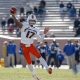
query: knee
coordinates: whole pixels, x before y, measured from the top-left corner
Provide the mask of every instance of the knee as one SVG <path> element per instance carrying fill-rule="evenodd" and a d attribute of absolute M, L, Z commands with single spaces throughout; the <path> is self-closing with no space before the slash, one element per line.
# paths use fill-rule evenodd
<path fill-rule="evenodd" d="M 26 59 L 26 61 L 28 65 L 32 64 L 32 61 L 28 59 Z"/>
<path fill-rule="evenodd" d="M 32 61 L 27 61 L 27 63 L 28 65 L 32 64 Z"/>
<path fill-rule="evenodd" d="M 41 58 L 41 55 L 38 55 L 37 57 L 38 59 Z"/>

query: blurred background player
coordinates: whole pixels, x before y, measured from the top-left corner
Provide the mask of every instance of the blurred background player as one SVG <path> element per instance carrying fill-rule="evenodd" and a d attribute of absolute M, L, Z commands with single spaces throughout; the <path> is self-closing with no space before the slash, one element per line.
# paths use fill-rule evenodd
<path fill-rule="evenodd" d="M 14 15 L 15 14 L 13 9 L 11 7 L 10 12 L 11 14 L 14 20 L 14 21 L 21 30 L 21 45 L 25 59 L 26 59 L 28 66 L 35 80 L 39 80 L 39 79 L 36 75 L 33 69 L 31 57 L 30 59 L 30 53 L 31 53 L 40 60 L 40 62 L 44 67 L 45 65 L 45 67 L 49 74 L 53 73 L 52 72 L 52 69 L 48 67 L 47 63 L 46 62 L 41 56 L 37 49 L 36 48 L 33 44 L 33 43 L 34 39 L 33 41 L 34 36 L 36 36 L 39 42 L 40 40 L 40 42 L 43 41 L 44 38 L 46 33 L 49 31 L 49 27 L 45 28 L 44 31 L 43 35 L 42 36 L 38 35 L 41 33 L 39 33 L 39 29 L 35 28 L 34 25 L 35 25 L 37 20 L 36 21 L 36 16 L 32 14 L 28 16 L 27 21 L 28 22 L 22 22 L 24 23 L 19 22 Z"/>
<path fill-rule="evenodd" d="M 80 70 L 80 45 L 79 48 L 76 52 L 75 55 L 75 64 L 73 68 L 74 73 L 77 74 Z"/>
<path fill-rule="evenodd" d="M 48 60 L 48 65 L 50 65 L 50 62 L 52 58 L 54 59 L 54 63 L 57 68 L 59 67 L 57 55 L 57 49 L 56 51 L 55 46 L 56 45 L 52 44 L 50 50 L 50 52 Z"/>
<path fill-rule="evenodd" d="M 46 47 L 43 42 L 40 42 L 40 47 L 37 49 L 39 50 L 41 55 L 44 59 L 46 62 Z M 43 69 L 43 64 L 42 67 Z"/>
<path fill-rule="evenodd" d="M 44 44 L 46 48 L 46 63 L 48 61 L 49 53 L 49 46 L 48 42 L 45 41 Z"/>
<path fill-rule="evenodd" d="M 57 56 L 58 56 L 59 66 L 60 67 L 64 59 L 65 59 L 63 54 L 61 50 L 59 50 L 59 52 Z"/>

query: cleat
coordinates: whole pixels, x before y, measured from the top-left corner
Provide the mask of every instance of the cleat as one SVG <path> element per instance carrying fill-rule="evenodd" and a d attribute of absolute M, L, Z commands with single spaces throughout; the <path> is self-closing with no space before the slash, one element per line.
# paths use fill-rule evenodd
<path fill-rule="evenodd" d="M 52 68 L 48 68 L 48 70 L 47 70 L 49 74 L 52 74 Z"/>

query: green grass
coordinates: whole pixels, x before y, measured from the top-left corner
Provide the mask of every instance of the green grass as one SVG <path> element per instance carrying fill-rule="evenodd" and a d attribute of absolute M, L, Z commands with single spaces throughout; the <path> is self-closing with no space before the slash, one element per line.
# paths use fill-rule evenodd
<path fill-rule="evenodd" d="M 67 70 L 57 69 L 53 69 L 53 74 L 51 75 L 49 75 L 45 69 L 35 69 L 36 74 L 39 76 L 40 80 L 80 80 L 80 73 L 79 73 L 76 75 L 73 74 L 72 70 Z M 34 80 L 34 79 L 31 74 L 29 70 L 30 69 L 24 68 L 17 68 L 19 69 L 13 68 L 0 68 L 0 80 Z"/>

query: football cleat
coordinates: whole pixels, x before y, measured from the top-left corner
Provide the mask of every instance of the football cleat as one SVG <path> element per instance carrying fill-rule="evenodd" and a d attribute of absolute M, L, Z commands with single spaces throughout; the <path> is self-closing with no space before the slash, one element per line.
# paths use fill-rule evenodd
<path fill-rule="evenodd" d="M 49 74 L 52 74 L 52 68 L 48 68 L 47 70 Z"/>

